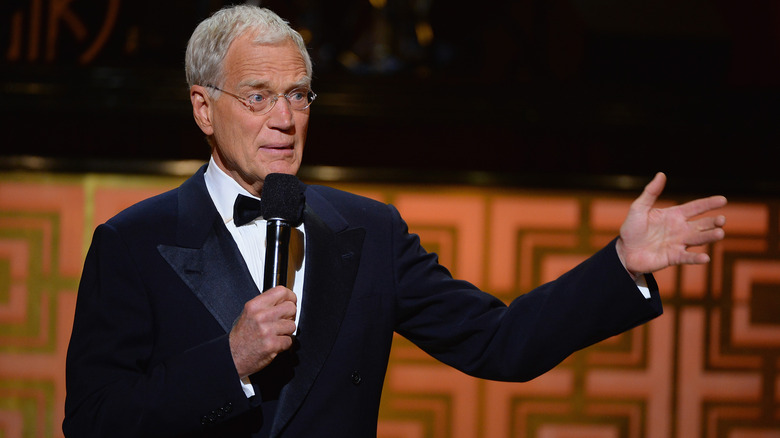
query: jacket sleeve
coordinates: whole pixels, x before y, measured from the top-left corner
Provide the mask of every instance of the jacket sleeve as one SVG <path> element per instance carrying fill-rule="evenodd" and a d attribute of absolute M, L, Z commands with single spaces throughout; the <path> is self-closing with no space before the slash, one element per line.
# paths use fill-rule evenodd
<path fill-rule="evenodd" d="M 516 298 L 507 306 L 500 300 L 466 282 L 453 279 L 448 271 L 438 264 L 436 255 L 424 251 L 417 236 L 408 233 L 406 224 L 391 205 L 394 226 L 392 230 L 395 265 L 397 331 L 437 359 L 473 376 L 495 380 L 527 381 L 544 373 L 578 350 L 642 324 L 663 313 L 655 281 L 651 275 L 647 276 L 652 298 L 645 299 L 617 257 L 614 241 L 575 268 L 558 278 Z"/>
<path fill-rule="evenodd" d="M 155 315 L 148 296 L 149 290 L 122 236 L 111 225 L 101 225 L 96 231 L 86 259 L 78 294 L 74 324 L 66 362 L 66 378 L 67 392 L 63 430 L 68 437 L 103 437 L 176 436 L 202 430 L 205 424 L 218 422 L 247 411 L 250 403 L 241 389 L 238 376 L 233 365 L 226 334 L 212 337 L 199 344 L 160 360 L 152 360 L 156 350 Z"/>

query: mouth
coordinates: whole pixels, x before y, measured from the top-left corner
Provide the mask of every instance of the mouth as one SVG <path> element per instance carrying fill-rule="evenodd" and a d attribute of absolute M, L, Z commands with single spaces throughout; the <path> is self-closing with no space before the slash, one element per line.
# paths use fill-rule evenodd
<path fill-rule="evenodd" d="M 283 153 L 292 152 L 294 149 L 294 145 L 290 144 L 268 144 L 260 147 L 259 149 L 263 151 L 274 153 Z"/>

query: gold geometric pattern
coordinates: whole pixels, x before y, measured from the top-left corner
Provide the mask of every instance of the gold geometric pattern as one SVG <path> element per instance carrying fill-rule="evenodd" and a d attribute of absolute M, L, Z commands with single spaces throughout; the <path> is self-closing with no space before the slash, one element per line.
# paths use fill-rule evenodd
<path fill-rule="evenodd" d="M 10 180 L 0 182 L 0 425 L 3 436 L 57 436 L 62 419 L 65 392 L 64 379 L 64 358 L 72 324 L 76 287 L 83 260 L 82 243 L 84 194 L 81 187 L 64 181 L 51 185 Z"/>
<path fill-rule="evenodd" d="M 669 268 L 656 274 L 666 314 L 650 323 L 579 352 L 543 376 L 526 383 L 493 382 L 476 379 L 442 365 L 399 336 L 395 337 L 380 410 L 379 438 L 478 438 L 511 437 L 538 438 L 780 438 L 780 215 L 778 200 L 764 201 L 731 199 L 726 210 L 728 239 L 702 249 L 713 258 L 709 265 Z M 64 359 L 71 328 L 77 287 L 85 253 L 95 227 L 132 203 L 177 186 L 184 178 L 111 175 L 10 174 L 0 175 L 0 437 L 61 437 L 64 395 Z M 573 267 L 614 238 L 632 200 L 624 195 L 466 187 L 350 184 L 336 186 L 395 205 L 426 248 L 435 252 L 456 277 L 469 280 L 507 302 Z M 688 200 L 663 198 L 666 205 Z"/>

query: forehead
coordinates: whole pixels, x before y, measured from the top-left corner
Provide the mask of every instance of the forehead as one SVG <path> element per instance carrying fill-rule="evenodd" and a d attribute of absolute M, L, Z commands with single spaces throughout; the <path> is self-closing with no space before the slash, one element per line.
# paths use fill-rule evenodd
<path fill-rule="evenodd" d="M 291 40 L 270 44 L 260 44 L 253 42 L 251 35 L 246 34 L 237 38 L 230 46 L 224 61 L 225 86 L 245 86 L 263 84 L 273 87 L 281 87 L 291 84 L 309 81 L 306 70 L 306 65 L 298 48 Z"/>

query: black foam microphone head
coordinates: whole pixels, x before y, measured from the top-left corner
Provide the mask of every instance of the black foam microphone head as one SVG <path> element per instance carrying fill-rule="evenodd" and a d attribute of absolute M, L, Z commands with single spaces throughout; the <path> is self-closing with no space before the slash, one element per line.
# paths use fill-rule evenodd
<path fill-rule="evenodd" d="M 271 173 L 266 176 L 262 190 L 262 201 L 263 217 L 267 220 L 282 220 L 290 223 L 294 226 L 298 226 L 302 222 L 305 199 L 303 191 L 303 186 L 297 178 L 293 175 L 277 173 Z"/>

